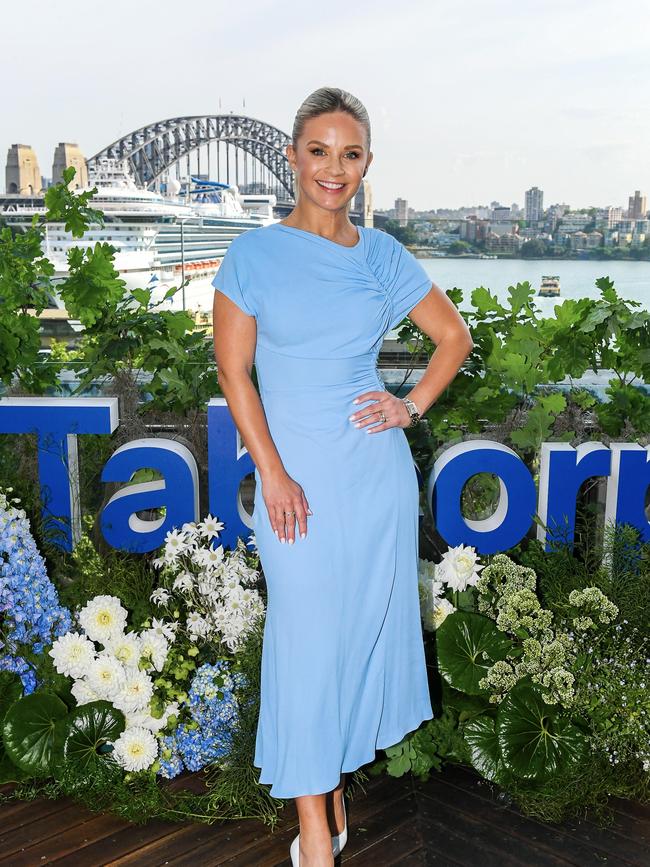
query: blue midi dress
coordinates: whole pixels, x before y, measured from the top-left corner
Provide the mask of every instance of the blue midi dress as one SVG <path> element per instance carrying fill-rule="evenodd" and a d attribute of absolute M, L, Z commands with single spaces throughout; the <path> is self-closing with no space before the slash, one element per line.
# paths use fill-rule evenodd
<path fill-rule="evenodd" d="M 328 792 L 338 785 L 341 772 L 351 772 L 374 759 L 376 750 L 393 745 L 433 715 L 426 672 L 417 583 L 419 498 L 416 471 L 404 428 L 393 427 L 370 434 L 349 420 L 351 414 L 374 403 L 372 398 L 355 405 L 354 397 L 368 391 L 386 390 L 376 364 L 385 333 L 397 325 L 431 289 L 431 280 L 418 260 L 392 236 L 376 228 L 358 227 L 358 243 L 350 248 L 305 230 L 276 223 L 247 231 L 233 240 L 212 283 L 258 323 L 255 359 L 260 395 L 271 435 L 288 475 L 301 485 L 314 516 L 307 516 L 307 536 L 301 540 L 296 522 L 295 544 L 281 543 L 272 530 L 257 468 L 252 524 L 267 588 L 267 609 L 263 638 L 260 703 L 254 762 L 273 796 L 285 798 Z"/>

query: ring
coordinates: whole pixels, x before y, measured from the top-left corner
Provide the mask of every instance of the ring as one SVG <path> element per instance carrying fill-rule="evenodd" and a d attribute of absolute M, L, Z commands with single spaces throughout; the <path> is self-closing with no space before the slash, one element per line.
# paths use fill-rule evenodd
<path fill-rule="evenodd" d="M 294 515 L 296 514 L 295 511 L 291 511 L 287 512 L 285 510 L 284 514 L 287 515 Z"/>
<path fill-rule="evenodd" d="M 384 423 L 386 422 L 386 418 L 385 414 L 382 409 L 381 414 L 381 422 Z"/>

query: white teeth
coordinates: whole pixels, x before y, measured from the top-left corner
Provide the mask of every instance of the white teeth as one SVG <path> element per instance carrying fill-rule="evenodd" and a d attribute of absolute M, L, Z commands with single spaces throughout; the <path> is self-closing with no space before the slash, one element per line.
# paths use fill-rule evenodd
<path fill-rule="evenodd" d="M 339 184 L 328 183 L 328 182 L 317 181 L 319 184 L 327 188 L 332 189 L 340 189 L 340 188 L 345 185 L 341 183 Z"/>

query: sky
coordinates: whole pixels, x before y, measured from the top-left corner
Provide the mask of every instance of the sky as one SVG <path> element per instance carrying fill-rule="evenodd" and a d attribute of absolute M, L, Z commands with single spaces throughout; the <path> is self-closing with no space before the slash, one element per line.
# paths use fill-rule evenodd
<path fill-rule="evenodd" d="M 180 115 L 244 113 L 290 132 L 297 107 L 313 90 L 325 85 L 348 89 L 364 103 L 371 117 L 373 162 L 368 172 L 375 209 L 390 209 L 399 196 L 417 210 L 478 205 L 524 203 L 524 191 L 534 185 L 544 190 L 544 205 L 561 202 L 573 207 L 625 206 L 636 188 L 650 196 L 650 114 L 647 97 L 650 74 L 650 1 L 629 0 L 617 6 L 609 0 L 376 0 L 329 0 L 325 3 L 249 0 L 234 3 L 221 0 L 112 0 L 108 3 L 93 0 L 25 0 L 0 6 L 2 106 L 0 125 L 0 151 L 3 161 L 12 142 L 33 145 L 43 175 L 50 177 L 54 150 L 58 141 L 76 141 L 87 157 L 144 124 Z"/>

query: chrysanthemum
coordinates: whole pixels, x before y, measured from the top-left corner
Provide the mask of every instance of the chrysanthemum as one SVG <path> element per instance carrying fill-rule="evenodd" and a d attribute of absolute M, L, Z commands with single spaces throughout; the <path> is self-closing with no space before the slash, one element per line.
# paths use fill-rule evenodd
<path fill-rule="evenodd" d="M 82 678 L 75 681 L 71 688 L 71 692 L 78 706 L 99 700 L 100 696 L 93 690 L 89 686 L 85 678 Z"/>
<path fill-rule="evenodd" d="M 151 732 L 144 728 L 138 727 L 133 727 L 125 730 L 114 743 L 114 755 L 116 760 L 125 770 L 133 772 L 145 770 L 151 766 L 158 756 L 158 741 Z"/>
<path fill-rule="evenodd" d="M 125 684 L 125 672 L 121 663 L 110 654 L 102 653 L 88 665 L 87 684 L 100 698 L 112 701 Z"/>
<path fill-rule="evenodd" d="M 137 635 L 133 632 L 129 632 L 115 637 L 107 641 L 105 647 L 109 651 L 126 667 L 137 667 L 139 663 L 142 653 L 141 642 Z"/>
<path fill-rule="evenodd" d="M 95 645 L 84 635 L 70 632 L 55 640 L 49 652 L 58 673 L 76 678 L 80 678 L 86 674 L 89 665 L 96 655 Z"/>
<path fill-rule="evenodd" d="M 461 544 L 453 548 L 448 549 L 444 554 L 441 562 L 436 571 L 437 577 L 442 579 L 451 590 L 463 591 L 469 586 L 474 586 L 479 578 L 478 571 L 484 567 L 477 564 L 478 558 L 476 551 L 473 547 Z"/>
<path fill-rule="evenodd" d="M 79 613 L 79 621 L 87 636 L 93 641 L 97 641 L 103 644 L 108 640 L 122 633 L 126 624 L 127 612 L 117 597 L 105 595 L 98 595 L 88 602 Z"/>
<path fill-rule="evenodd" d="M 447 599 L 442 599 L 434 606 L 431 618 L 433 628 L 438 629 L 448 615 L 457 610 Z"/>
<path fill-rule="evenodd" d="M 126 713 L 144 710 L 149 704 L 153 695 L 153 684 L 150 677 L 145 672 L 138 670 L 132 670 L 127 672 L 125 679 L 120 690 L 113 696 L 112 701 L 115 707 Z"/>

